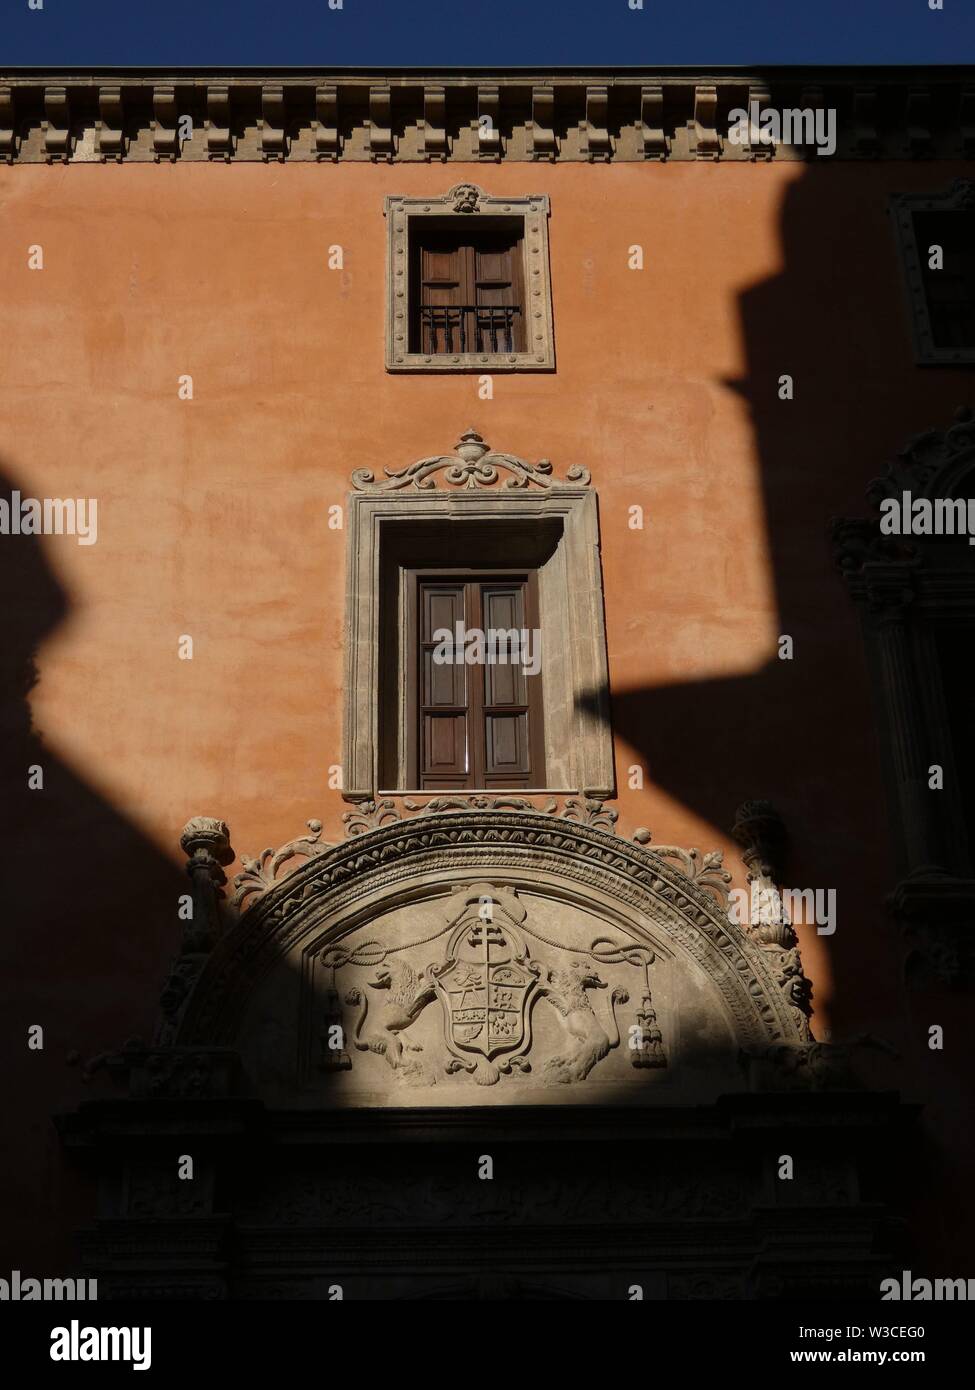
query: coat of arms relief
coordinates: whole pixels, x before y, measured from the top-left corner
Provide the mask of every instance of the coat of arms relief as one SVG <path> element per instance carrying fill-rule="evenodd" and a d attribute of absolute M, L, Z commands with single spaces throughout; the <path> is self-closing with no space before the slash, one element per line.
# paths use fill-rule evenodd
<path fill-rule="evenodd" d="M 433 940 L 447 937 L 439 955 L 417 970 L 417 952 L 432 939 L 390 946 L 376 940 L 326 947 L 319 956 L 329 975 L 320 1067 L 331 1072 L 352 1069 L 354 1050 L 381 1055 L 398 1085 L 434 1086 L 439 1076 L 464 1075 L 483 1087 L 497 1083 L 503 1074 L 538 1072 L 544 1085 L 581 1083 L 624 1039 L 633 1067 L 665 1068 L 668 1059 L 652 1002 L 649 973 L 655 954 L 644 945 L 600 936 L 584 949 L 549 940 L 527 924 L 527 911 L 513 888 L 479 883 L 456 890 L 444 905 L 446 923 Z M 621 1013 L 630 1003 L 630 990 L 609 986 L 599 973 L 599 965 L 626 964 L 642 972 L 641 1004 L 621 1023 Z M 538 1009 L 550 1010 L 559 1042 L 540 1057 L 533 1031 Z M 418 1039 L 416 1025 L 429 1007 L 439 1011 L 442 1025 L 433 1048 Z M 367 968 L 365 982 L 340 988 L 339 974 L 351 967 Z M 556 950 L 555 965 L 535 955 L 540 944 Z M 589 994 L 608 990 L 598 1005 Z"/>

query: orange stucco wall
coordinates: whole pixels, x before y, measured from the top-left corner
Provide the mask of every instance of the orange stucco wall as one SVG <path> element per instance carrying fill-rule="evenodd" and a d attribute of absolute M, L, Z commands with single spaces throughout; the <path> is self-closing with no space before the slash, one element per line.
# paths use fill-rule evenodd
<path fill-rule="evenodd" d="M 957 1053 L 926 1059 L 922 1029 L 952 1019 L 950 1001 L 923 1001 L 908 1018 L 899 985 L 901 949 L 881 905 L 895 879 L 862 646 L 852 605 L 829 558 L 828 517 L 865 513 L 864 488 L 914 432 L 948 422 L 970 388 L 964 373 L 915 367 L 886 201 L 890 190 L 944 187 L 962 168 L 880 163 L 821 167 L 794 164 L 409 166 L 146 165 L 0 168 L 0 495 L 98 498 L 98 543 L 84 548 L 69 537 L 0 537 L 4 598 L 4 843 L 15 911 L 3 927 L 5 1064 L 21 1118 L 11 1137 L 19 1219 L 7 1236 L 64 1265 L 71 1229 L 90 1215 L 85 1180 L 62 1164 L 50 1112 L 75 1105 L 84 1090 L 66 1055 L 90 1056 L 150 1030 L 157 993 L 179 936 L 175 899 L 185 888 L 177 834 L 193 813 L 225 818 L 239 854 L 285 842 L 316 814 L 337 839 L 343 803 L 326 779 L 341 755 L 345 535 L 326 524 L 355 467 L 397 467 L 445 449 L 471 424 L 497 449 L 590 468 L 599 500 L 622 833 L 644 824 L 658 842 L 724 848 L 740 886 L 744 882 L 729 831 L 739 801 L 768 795 L 784 814 L 793 839 L 790 881 L 839 891 L 836 936 L 801 935 L 820 1033 L 876 1032 L 902 1050 L 902 1084 L 924 1091 L 935 1064 L 944 1143 L 961 1074 Z M 467 178 L 495 193 L 549 193 L 557 372 L 497 378 L 486 402 L 474 376 L 388 376 L 383 369 L 385 193 L 438 193 Z M 26 1053 L 22 1040 L 29 1023 L 46 1026 L 45 1051 Z M 44 791 L 26 791 L 28 765 L 44 766 Z M 775 658 L 779 633 L 795 638 L 795 660 Z M 777 399 L 780 374 L 794 375 L 795 401 Z M 646 767 L 644 790 L 628 789 L 630 766 Z M 176 658 L 181 634 L 194 637 L 193 661 Z M 177 398 L 180 375 L 193 375 L 194 400 Z M 333 244 L 344 247 L 345 270 L 326 268 Z M 28 270 L 28 247 L 43 247 L 44 270 Z M 643 246 L 644 271 L 627 268 L 632 245 Z M 644 530 L 627 526 L 631 506 L 644 507 Z"/>

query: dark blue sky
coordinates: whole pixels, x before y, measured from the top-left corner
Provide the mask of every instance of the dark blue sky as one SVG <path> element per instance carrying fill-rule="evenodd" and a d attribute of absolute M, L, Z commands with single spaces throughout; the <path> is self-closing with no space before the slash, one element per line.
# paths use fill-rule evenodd
<path fill-rule="evenodd" d="M 643 12 L 630 10 L 628 0 L 342 0 L 342 10 L 330 10 L 328 0 L 43 0 L 43 10 L 30 10 L 28 0 L 0 0 L 0 69 L 16 66 L 355 66 L 404 67 L 702 65 L 833 63 L 908 64 L 968 63 L 975 61 L 975 0 L 943 0 L 943 11 L 931 11 L 928 0 L 643 0 Z"/>

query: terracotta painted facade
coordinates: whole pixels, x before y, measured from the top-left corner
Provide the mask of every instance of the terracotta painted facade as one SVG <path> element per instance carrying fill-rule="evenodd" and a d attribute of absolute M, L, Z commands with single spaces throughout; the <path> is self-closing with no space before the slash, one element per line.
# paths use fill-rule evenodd
<path fill-rule="evenodd" d="M 856 612 L 830 555 L 829 519 L 866 514 L 865 488 L 915 433 L 948 423 L 971 394 L 967 371 L 914 365 L 902 273 L 886 204 L 892 192 L 943 190 L 971 166 L 948 160 L 805 163 L 146 163 L 0 166 L 0 494 L 98 498 L 98 543 L 82 547 L 70 536 L 4 537 L 4 835 L 8 884 L 3 1003 L 11 1209 L 3 1240 L 9 1265 L 43 1271 L 73 1266 L 76 1230 L 93 1219 L 93 1180 L 66 1160 L 50 1117 L 109 1089 L 101 1074 L 84 1086 L 78 1063 L 151 1031 L 156 999 L 178 937 L 177 897 L 187 889 L 177 837 L 191 815 L 220 816 L 239 855 L 288 841 L 313 816 L 338 840 L 346 804 L 328 778 L 342 751 L 345 531 L 329 527 L 329 508 L 345 505 L 353 468 L 396 468 L 444 451 L 471 425 L 496 449 L 590 470 L 599 508 L 620 833 L 648 826 L 655 842 L 722 850 L 737 887 L 746 882 L 731 828 L 740 802 L 766 796 L 780 809 L 791 839 L 785 883 L 837 889 L 836 934 L 798 926 L 816 1036 L 845 1040 L 866 1032 L 898 1053 L 866 1052 L 870 1080 L 923 1105 L 931 1169 L 913 1216 L 918 1244 L 934 1273 L 963 1275 L 972 1232 L 963 1201 L 970 1049 L 927 1050 L 930 1024 L 957 1036 L 968 1016 L 965 996 L 937 986 L 905 994 L 902 943 L 883 906 L 897 878 L 871 687 Z M 438 195 L 467 180 L 494 194 L 547 193 L 557 368 L 552 374 L 494 376 L 493 399 L 481 399 L 477 375 L 396 376 L 383 370 L 385 194 Z M 44 1051 L 27 1051 L 20 1042 L 32 1023 L 45 1026 Z M 778 399 L 782 373 L 795 379 L 795 400 Z M 794 660 L 778 660 L 780 635 L 794 638 Z M 43 790 L 26 789 L 31 765 L 43 767 Z M 193 660 L 177 659 L 180 636 L 193 636 Z M 193 400 L 178 397 L 182 375 L 193 376 Z M 643 247 L 644 269 L 628 268 L 632 246 Z M 43 270 L 27 268 L 33 246 L 43 247 Z M 327 268 L 336 245 L 345 267 Z"/>

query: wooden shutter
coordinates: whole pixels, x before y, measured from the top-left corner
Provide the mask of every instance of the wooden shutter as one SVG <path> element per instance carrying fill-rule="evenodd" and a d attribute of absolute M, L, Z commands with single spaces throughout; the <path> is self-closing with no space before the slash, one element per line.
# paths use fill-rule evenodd
<path fill-rule="evenodd" d="M 463 238 L 456 232 L 420 229 L 416 234 L 415 282 L 412 291 L 418 319 L 411 328 L 412 349 L 427 354 L 485 353 L 500 354 L 522 351 L 524 339 L 521 237 L 512 232 L 469 233 Z"/>
<path fill-rule="evenodd" d="M 461 341 L 466 326 L 463 317 L 463 307 L 468 301 L 469 248 L 463 246 L 456 236 L 433 232 L 425 235 L 419 247 L 420 277 L 419 287 L 420 321 L 418 338 L 419 350 L 425 353 L 454 353 L 462 351 Z"/>
<path fill-rule="evenodd" d="M 483 668 L 483 711 L 474 728 L 483 740 L 484 787 L 518 787 L 531 785 L 532 760 L 530 755 L 528 689 L 529 680 L 519 663 L 487 664 Z M 480 611 L 478 626 L 485 631 L 519 631 L 527 626 L 525 582 L 508 583 L 483 583 L 477 586 Z"/>
<path fill-rule="evenodd" d="M 521 239 L 506 235 L 487 237 L 473 247 L 471 269 L 474 285 L 474 302 L 479 311 L 477 315 L 478 351 L 485 353 L 509 353 L 523 350 L 523 306 L 521 286 Z"/>
<path fill-rule="evenodd" d="M 466 584 L 462 582 L 448 583 L 421 582 L 418 587 L 417 604 L 420 640 L 417 660 L 419 735 L 419 784 L 421 788 L 463 788 L 469 785 L 469 668 L 462 664 L 436 662 L 433 658 L 438 645 L 435 634 L 440 630 L 456 631 L 456 624 L 465 620 Z"/>
<path fill-rule="evenodd" d="M 509 789 L 545 786 L 541 675 L 527 675 L 520 660 L 512 663 L 510 645 L 500 649 L 509 660 L 474 664 L 434 661 L 437 631 L 454 633 L 461 621 L 466 630 L 529 631 L 530 649 L 534 653 L 538 626 L 536 579 L 534 573 L 511 576 L 459 576 L 444 578 L 426 571 L 408 575 L 408 630 L 416 633 L 416 652 L 404 665 L 415 688 L 406 713 L 413 730 L 415 784 L 420 790 Z"/>

